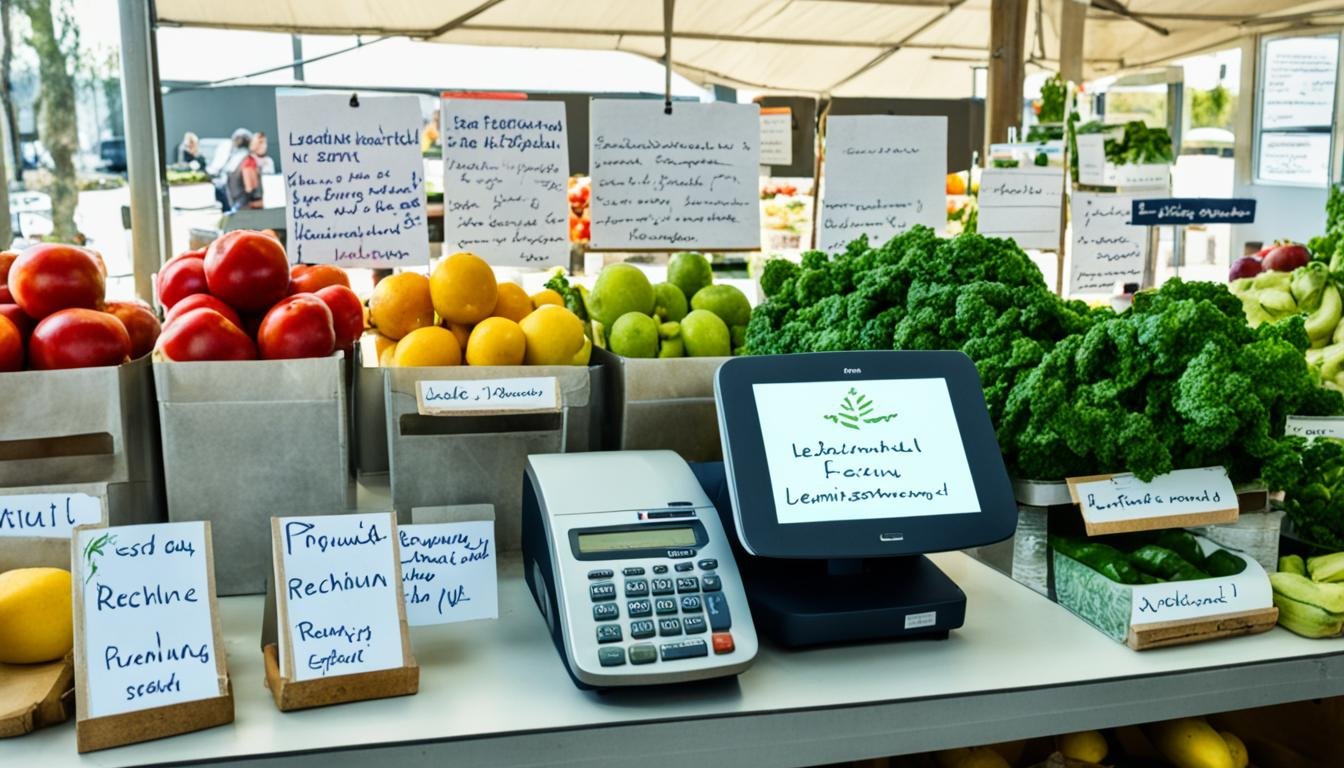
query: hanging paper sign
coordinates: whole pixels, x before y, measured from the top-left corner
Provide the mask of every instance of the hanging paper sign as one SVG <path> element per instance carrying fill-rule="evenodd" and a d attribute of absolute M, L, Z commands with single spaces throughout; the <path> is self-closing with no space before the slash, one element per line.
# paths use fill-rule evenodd
<path fill-rule="evenodd" d="M 1255 221 L 1256 200 L 1252 199 L 1188 198 L 1133 199 L 1131 224 L 1149 226 L 1164 225 L 1217 224 L 1247 224 Z"/>
<path fill-rule="evenodd" d="M 677 103 L 668 115 L 661 101 L 630 99 L 595 99 L 590 104 L 591 248 L 602 250 L 753 250 L 760 247 L 759 156 L 760 127 L 757 104 Z"/>
<path fill-rule="evenodd" d="M 1073 230 L 1069 285 L 1069 294 L 1110 294 L 1117 284 L 1142 282 L 1147 248 L 1147 228 L 1129 224 L 1132 213 L 1133 197 L 1077 192 L 1072 195 L 1072 222 Z"/>
<path fill-rule="evenodd" d="M 1268 41 L 1265 45 L 1261 121 L 1262 130 L 1294 128 L 1328 127 L 1333 123 L 1339 44 L 1337 35 L 1282 38 Z"/>
<path fill-rule="evenodd" d="M 328 263 L 348 267 L 395 267 L 428 265 L 429 257 L 425 194 L 420 142 L 421 117 L 417 96 L 375 96 L 321 95 L 277 95 L 276 104 L 282 162 L 285 170 L 287 239 L 291 258 L 300 263 Z"/>
<path fill-rule="evenodd" d="M 817 248 L 827 251 L 842 250 L 848 242 L 866 234 L 871 244 L 878 245 L 916 225 L 926 225 L 941 233 L 946 227 L 947 119 L 943 117 L 867 116 L 838 116 L 828 118 L 826 123 L 822 207 L 818 223 Z"/>
<path fill-rule="evenodd" d="M 399 526 L 401 569 L 407 620 L 411 626 L 451 623 L 498 617 L 497 576 L 493 519 L 461 522 Z"/>
<path fill-rule="evenodd" d="M 566 186 L 569 163 L 564 102 L 450 98 L 443 100 L 441 139 L 443 147 L 445 244 L 449 249 L 473 252 L 490 263 L 503 266 L 544 267 L 569 264 L 568 209 Z"/>
<path fill-rule="evenodd" d="M 793 120 L 791 108 L 786 107 L 763 108 L 760 113 L 760 163 L 769 166 L 786 166 L 792 164 L 792 128 Z"/>
<path fill-rule="evenodd" d="M 984 235 L 1011 238 L 1022 248 L 1058 250 L 1063 194 L 1063 168 L 1033 167 L 1028 168 L 988 168 L 983 171 L 980 184 L 977 232 Z"/>

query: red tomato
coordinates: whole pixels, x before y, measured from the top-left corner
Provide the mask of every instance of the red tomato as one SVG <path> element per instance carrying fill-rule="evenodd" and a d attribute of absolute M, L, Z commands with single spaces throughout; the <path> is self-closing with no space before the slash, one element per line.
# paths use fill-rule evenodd
<path fill-rule="evenodd" d="M 131 359 L 137 359 L 151 352 L 161 331 L 161 325 L 152 308 L 140 301 L 115 301 L 104 304 L 104 311 L 120 320 L 127 330 L 131 344 Z"/>
<path fill-rule="evenodd" d="M 4 316 L 13 323 L 20 332 L 21 336 L 26 340 L 30 335 L 35 323 L 17 304 L 0 304 L 0 316 Z"/>
<path fill-rule="evenodd" d="M 179 260 L 186 259 L 204 259 L 206 249 L 201 249 L 184 251 L 168 259 L 163 265 L 166 266 Z"/>
<path fill-rule="evenodd" d="M 232 308 L 219 299 L 207 293 L 196 293 L 188 296 L 175 303 L 171 309 L 167 311 L 164 322 L 165 326 L 173 322 L 177 318 L 194 309 L 207 308 L 217 311 L 241 330 L 243 324 L 237 312 Z"/>
<path fill-rule="evenodd" d="M 256 349 L 251 339 L 221 313 L 209 308 L 198 308 L 183 313 L 166 326 L 158 342 L 157 348 L 168 360 L 186 362 L 193 361 L 256 360 Z"/>
<path fill-rule="evenodd" d="M 7 318 L 0 316 L 0 372 L 11 372 L 21 370 L 23 366 L 24 351 L 22 334 L 18 328 Z"/>
<path fill-rule="evenodd" d="M 0 253 L 0 304 L 10 304 L 14 302 L 12 295 L 8 289 L 7 279 L 9 271 L 18 254 L 12 251 L 4 251 Z"/>
<path fill-rule="evenodd" d="M 305 265 L 301 264 L 292 267 L 290 273 L 291 279 L 290 294 L 305 293 L 314 293 L 327 286 L 338 285 L 350 288 L 349 278 L 344 270 L 337 266 L 325 264 L 313 265 Z"/>
<path fill-rule="evenodd" d="M 336 340 L 332 312 L 322 299 L 312 294 L 297 294 L 275 305 L 264 317 L 257 332 L 258 348 L 262 359 L 284 359 L 322 357 L 332 354 L 336 347 Z"/>
<path fill-rule="evenodd" d="M 287 295 L 290 281 L 289 265 L 283 246 L 275 239 L 256 231 L 239 230 L 223 234 L 209 246 L 204 261 L 206 281 L 210 292 L 241 312 L 254 312 L 267 310 Z"/>
<path fill-rule="evenodd" d="M 362 335 L 364 325 L 363 306 L 356 294 L 347 286 L 333 285 L 318 290 L 315 295 L 327 305 L 333 316 L 333 323 L 336 339 L 336 349 L 348 349 Z"/>
<path fill-rule="evenodd" d="M 62 309 L 71 308 L 96 309 L 104 299 L 105 279 L 98 262 L 88 250 L 64 244 L 39 244 L 25 249 L 12 263 L 8 276 L 8 288 L 16 303 L 31 317 L 40 320 Z"/>
<path fill-rule="evenodd" d="M 180 258 L 170 262 L 160 269 L 157 279 L 158 300 L 167 311 L 188 296 L 208 292 L 203 259 Z"/>
<path fill-rule="evenodd" d="M 115 316 L 87 308 L 67 308 L 54 313 L 40 321 L 33 331 L 28 344 L 31 368 L 42 370 L 76 368 L 119 365 L 129 359 L 131 348 L 130 337 L 124 325 Z"/>

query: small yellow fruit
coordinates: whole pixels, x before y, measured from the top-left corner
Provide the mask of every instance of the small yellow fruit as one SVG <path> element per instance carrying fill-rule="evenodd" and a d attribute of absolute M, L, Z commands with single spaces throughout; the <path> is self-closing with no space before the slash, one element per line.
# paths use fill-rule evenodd
<path fill-rule="evenodd" d="M 1150 728 L 1150 736 L 1162 757 L 1180 768 L 1234 768 L 1233 758 L 1226 742 L 1203 718 L 1179 718 L 1174 720 L 1152 724 Z"/>
<path fill-rule="evenodd" d="M 538 308 L 544 304 L 564 306 L 564 298 L 556 291 L 549 288 L 545 288 L 531 295 L 530 299 L 534 308 Z"/>
<path fill-rule="evenodd" d="M 443 259 L 435 267 L 429 279 L 433 306 L 438 315 L 451 323 L 473 325 L 492 314 L 498 298 L 498 288 L 494 272 L 487 262 L 473 254 L 459 251 Z"/>
<path fill-rule="evenodd" d="M 1072 759 L 1087 762 L 1098 763 L 1106 757 L 1108 750 L 1108 746 L 1104 737 L 1097 731 L 1091 730 L 1081 732 L 1066 734 L 1057 737 L 1057 747 L 1064 756 Z"/>
<path fill-rule="evenodd" d="M 473 326 L 457 323 L 445 323 L 444 327 L 451 331 L 458 340 L 460 348 L 465 350 L 471 334 L 473 330 Z"/>
<path fill-rule="evenodd" d="M 534 310 L 532 300 L 520 286 L 511 282 L 506 282 L 498 285 L 497 300 L 492 315 L 509 319 L 515 322 L 520 321 Z"/>
<path fill-rule="evenodd" d="M 524 318 L 519 325 L 526 337 L 525 363 L 529 365 L 573 365 L 577 356 L 581 354 L 587 338 L 584 333 L 582 321 L 566 308 L 551 305 L 543 305 Z"/>
<path fill-rule="evenodd" d="M 375 355 L 380 358 L 386 348 L 395 347 L 397 341 L 389 338 L 381 334 L 375 333 L 374 338 Z"/>
<path fill-rule="evenodd" d="M 414 367 L 455 366 L 460 364 L 462 359 L 461 349 L 454 334 L 449 330 L 435 326 L 431 326 L 414 330 L 398 342 L 393 358 L 393 366 L 398 367 Z"/>
<path fill-rule="evenodd" d="M 570 364 L 577 366 L 588 366 L 591 357 L 592 345 L 592 340 L 585 335 L 583 345 L 579 351 L 574 357 Z"/>
<path fill-rule="evenodd" d="M 395 355 L 398 342 L 394 342 L 382 349 L 378 356 L 378 361 L 379 367 L 395 367 Z"/>
<path fill-rule="evenodd" d="M 432 325 L 434 321 L 434 308 L 432 304 L 429 279 L 420 273 L 404 272 L 389 276 L 378 282 L 370 299 L 370 321 L 379 332 L 390 339 L 398 340 L 414 330 Z"/>
<path fill-rule="evenodd" d="M 1243 741 L 1236 735 L 1227 731 L 1220 731 L 1219 734 L 1225 742 L 1232 757 L 1234 768 L 1246 768 L 1249 764 L 1249 756 L 1248 751 Z"/>
<path fill-rule="evenodd" d="M 58 568 L 22 568 L 0 573 L 0 663 L 27 664 L 47 662 L 63 658 L 73 646 L 72 584 L 70 571 Z"/>
<path fill-rule="evenodd" d="M 522 330 L 515 321 L 502 317 L 489 317 L 479 323 L 471 333 L 466 349 L 466 361 L 468 365 L 479 366 L 517 366 L 524 362 L 527 340 Z"/>

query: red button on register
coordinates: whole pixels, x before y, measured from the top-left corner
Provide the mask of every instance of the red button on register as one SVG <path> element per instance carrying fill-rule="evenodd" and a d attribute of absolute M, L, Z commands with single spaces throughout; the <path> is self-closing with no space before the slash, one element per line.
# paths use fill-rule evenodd
<path fill-rule="evenodd" d="M 724 654 L 732 652 L 735 647 L 731 633 L 725 632 L 712 634 L 712 643 L 715 654 Z"/>

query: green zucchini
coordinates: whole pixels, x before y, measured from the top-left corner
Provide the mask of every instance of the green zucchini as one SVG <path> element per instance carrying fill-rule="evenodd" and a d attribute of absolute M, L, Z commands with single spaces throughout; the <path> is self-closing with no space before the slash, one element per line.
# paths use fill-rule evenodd
<path fill-rule="evenodd" d="M 1205 556 L 1199 542 L 1193 534 L 1184 530 L 1170 530 L 1162 532 L 1156 542 L 1157 546 L 1166 548 L 1176 553 L 1188 563 L 1198 568 L 1205 568 Z"/>
<path fill-rule="evenodd" d="M 1232 576 L 1240 573 L 1247 567 L 1244 559 L 1224 549 L 1218 549 L 1207 557 L 1204 564 L 1205 569 L 1211 576 L 1218 577 Z"/>
<path fill-rule="evenodd" d="M 1145 583 L 1144 577 L 1127 559 L 1123 552 L 1107 544 L 1055 537 L 1051 537 L 1050 542 L 1054 549 L 1080 562 L 1116 582 L 1131 585 Z"/>
<path fill-rule="evenodd" d="M 1307 572 L 1304 560 L 1301 556 L 1293 554 L 1280 557 L 1278 563 L 1278 571 L 1283 572 L 1306 576 Z"/>
<path fill-rule="evenodd" d="M 1160 578 L 1172 581 L 1186 581 L 1207 578 L 1208 574 L 1186 561 L 1177 553 L 1169 549 L 1155 545 L 1147 545 L 1129 555 L 1129 562 L 1138 570 Z"/>

